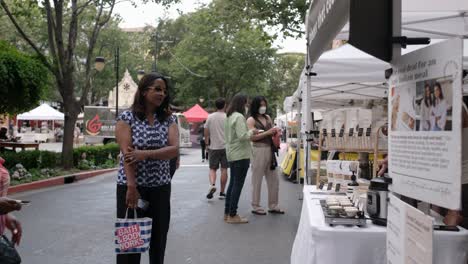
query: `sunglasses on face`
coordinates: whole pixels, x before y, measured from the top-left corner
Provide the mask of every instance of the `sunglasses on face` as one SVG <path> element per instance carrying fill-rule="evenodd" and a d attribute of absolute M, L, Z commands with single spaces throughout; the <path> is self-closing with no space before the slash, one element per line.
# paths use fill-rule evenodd
<path fill-rule="evenodd" d="M 160 86 L 150 86 L 146 88 L 148 89 L 146 90 L 149 90 L 161 93 L 166 94 L 166 90 L 164 89 Z"/>

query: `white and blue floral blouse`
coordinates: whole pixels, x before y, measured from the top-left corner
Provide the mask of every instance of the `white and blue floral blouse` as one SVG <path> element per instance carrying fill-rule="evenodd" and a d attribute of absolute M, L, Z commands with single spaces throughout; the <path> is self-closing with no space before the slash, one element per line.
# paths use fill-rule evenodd
<path fill-rule="evenodd" d="M 168 145 L 169 126 L 175 122 L 174 116 L 171 116 L 161 123 L 154 114 L 155 119 L 154 124 L 150 125 L 147 119 L 141 120 L 136 117 L 131 110 L 126 110 L 119 115 L 117 121 L 123 121 L 131 126 L 132 141 L 133 147 L 140 150 L 157 149 L 162 148 Z M 137 163 L 136 182 L 137 186 L 146 187 L 155 187 L 169 184 L 171 180 L 170 171 L 169 160 L 148 159 Z M 117 181 L 117 184 L 126 185 L 126 176 L 124 170 L 124 165 L 123 155 L 121 155 Z"/>

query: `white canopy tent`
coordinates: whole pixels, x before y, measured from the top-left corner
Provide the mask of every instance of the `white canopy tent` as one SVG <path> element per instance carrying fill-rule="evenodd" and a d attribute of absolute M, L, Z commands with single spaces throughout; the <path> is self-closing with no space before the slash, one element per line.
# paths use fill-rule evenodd
<path fill-rule="evenodd" d="M 314 65 L 313 70 L 318 76 L 311 76 L 310 93 L 311 110 L 327 110 L 356 104 L 357 100 L 361 100 L 381 99 L 387 97 L 387 88 L 385 84 L 386 80 L 383 72 L 391 67 L 389 64 L 359 50 L 348 44 L 324 53 Z M 304 70 L 300 78 L 298 88 L 292 97 L 288 97 L 284 102 L 284 107 L 288 109 L 292 109 L 292 103 L 297 102 L 298 98 L 304 98 L 302 94 L 307 84 L 307 79 Z M 465 39 L 463 64 L 465 69 L 468 69 L 468 40 Z M 411 46 L 401 52 L 408 53 L 424 46 Z M 466 82 L 464 88 L 465 93 L 468 93 L 468 86 Z M 433 40 L 432 43 L 436 43 L 440 40 Z"/>
<path fill-rule="evenodd" d="M 30 111 L 22 114 L 17 115 L 17 120 L 64 120 L 64 114 L 58 111 L 47 104 L 44 103 Z"/>
<path fill-rule="evenodd" d="M 64 121 L 64 114 L 51 107 L 49 104 L 44 103 L 30 111 L 17 116 L 17 122 L 16 127 L 18 127 L 18 120 L 24 120 L 47 121 L 52 121 L 52 128 L 56 127 L 55 126 L 55 121 Z M 25 133 L 18 134 L 22 142 L 46 142 L 50 139 L 54 139 L 54 131 L 52 130 L 48 131 L 46 128 L 44 133 L 44 128 L 41 128 L 42 133 L 35 133 L 26 130 Z"/>
<path fill-rule="evenodd" d="M 307 57 L 306 67 L 301 75 L 298 87 L 291 99 L 285 100 L 284 105 L 290 108 L 297 102 L 300 109 L 304 113 L 317 110 L 326 110 L 354 105 L 364 105 L 368 100 L 383 99 L 387 97 L 385 70 L 391 68 L 389 64 L 348 45 L 323 53 L 326 48 L 333 39 L 348 40 L 350 0 L 331 1 L 323 0 L 316 0 L 311 3 L 306 19 Z M 432 39 L 431 44 L 439 40 L 457 37 L 465 39 L 464 44 L 464 69 L 468 68 L 468 4 L 467 0 L 402 0 L 401 11 L 401 36 L 412 37 L 427 37 Z M 311 115 L 303 115 L 301 120 L 302 132 L 309 132 L 312 128 Z M 408 46 L 408 49 L 401 49 L 402 53 L 407 53 L 425 46 Z M 468 82 L 465 78 L 464 89 L 466 94 L 468 91 Z M 318 76 L 311 76 L 312 72 Z M 308 167 L 306 163 L 306 171 Z"/>

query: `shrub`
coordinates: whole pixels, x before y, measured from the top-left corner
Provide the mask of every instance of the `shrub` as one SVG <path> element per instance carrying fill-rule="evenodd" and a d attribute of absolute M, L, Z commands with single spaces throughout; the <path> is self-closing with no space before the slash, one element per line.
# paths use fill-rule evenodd
<path fill-rule="evenodd" d="M 95 166 L 101 166 L 107 164 L 109 164 L 108 161 L 109 160 L 115 161 L 120 151 L 120 149 L 118 145 L 114 143 L 104 145 L 100 146 L 84 146 L 74 149 L 74 165 L 77 166 L 80 162 L 83 153 L 86 153 L 86 159 L 93 162 Z"/>
<path fill-rule="evenodd" d="M 0 153 L 0 156 L 2 156 L 4 160 L 5 158 L 5 162 L 4 166 L 9 169 L 12 169 L 15 165 L 19 163 L 21 164 L 28 170 L 32 168 L 38 168 L 39 163 L 38 163 L 40 155 L 40 151 L 36 150 L 31 151 L 11 152 L 6 152 Z"/>
<path fill-rule="evenodd" d="M 77 168 L 81 170 L 87 170 L 94 169 L 95 167 L 94 162 L 92 161 L 84 160 L 80 160 L 78 164 Z"/>
<path fill-rule="evenodd" d="M 49 151 L 41 151 L 40 154 L 40 161 L 39 168 L 54 168 L 60 165 L 60 153 L 57 153 Z"/>
<path fill-rule="evenodd" d="M 113 143 L 102 146 L 85 146 L 74 149 L 74 167 L 81 169 L 89 169 L 99 167 L 110 168 L 115 166 L 115 162 L 120 151 L 119 146 L 114 143 Z M 18 163 L 22 164 L 28 171 L 32 169 L 56 168 L 56 167 L 60 166 L 61 153 L 46 151 L 33 150 L 33 151 L 12 152 L 8 151 L 0 152 L 0 156 L 5 160 L 5 167 L 10 170 Z M 79 166 L 81 158 L 83 153 L 86 153 L 86 159 L 88 162 L 87 166 L 83 164 Z"/>

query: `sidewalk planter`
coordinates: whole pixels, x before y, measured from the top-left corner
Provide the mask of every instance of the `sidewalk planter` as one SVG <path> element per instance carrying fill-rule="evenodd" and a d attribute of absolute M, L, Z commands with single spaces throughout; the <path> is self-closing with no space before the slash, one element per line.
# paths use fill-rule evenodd
<path fill-rule="evenodd" d="M 110 168 L 112 169 L 95 170 L 87 172 L 78 173 L 62 176 L 55 177 L 43 180 L 36 181 L 34 182 L 21 184 L 9 187 L 8 192 L 9 196 L 11 194 L 40 189 L 67 184 L 73 183 L 73 182 L 93 177 L 101 175 L 107 173 L 112 172 L 117 170 L 117 168 Z"/>
<path fill-rule="evenodd" d="M 118 144 L 108 144 L 103 146 L 85 146 L 73 149 L 73 159 L 74 169 L 64 172 L 60 172 L 61 153 L 57 153 L 49 151 L 39 151 L 39 150 L 15 152 L 0 152 L 0 157 L 6 160 L 4 166 L 9 170 L 11 176 L 14 174 L 17 164 L 21 164 L 27 171 L 28 177 L 23 179 L 19 178 L 15 180 L 12 177 L 11 186 L 15 185 L 32 184 L 36 182 L 41 185 L 43 181 L 48 180 L 57 181 L 59 184 L 70 183 L 76 179 L 71 176 L 82 175 L 76 172 L 77 169 L 85 171 L 91 170 L 98 171 L 101 169 L 114 169 L 117 165 L 117 157 L 120 151 Z M 62 174 L 71 174 L 64 178 L 54 177 Z M 45 173 L 44 170 L 51 171 L 51 173 Z"/>

